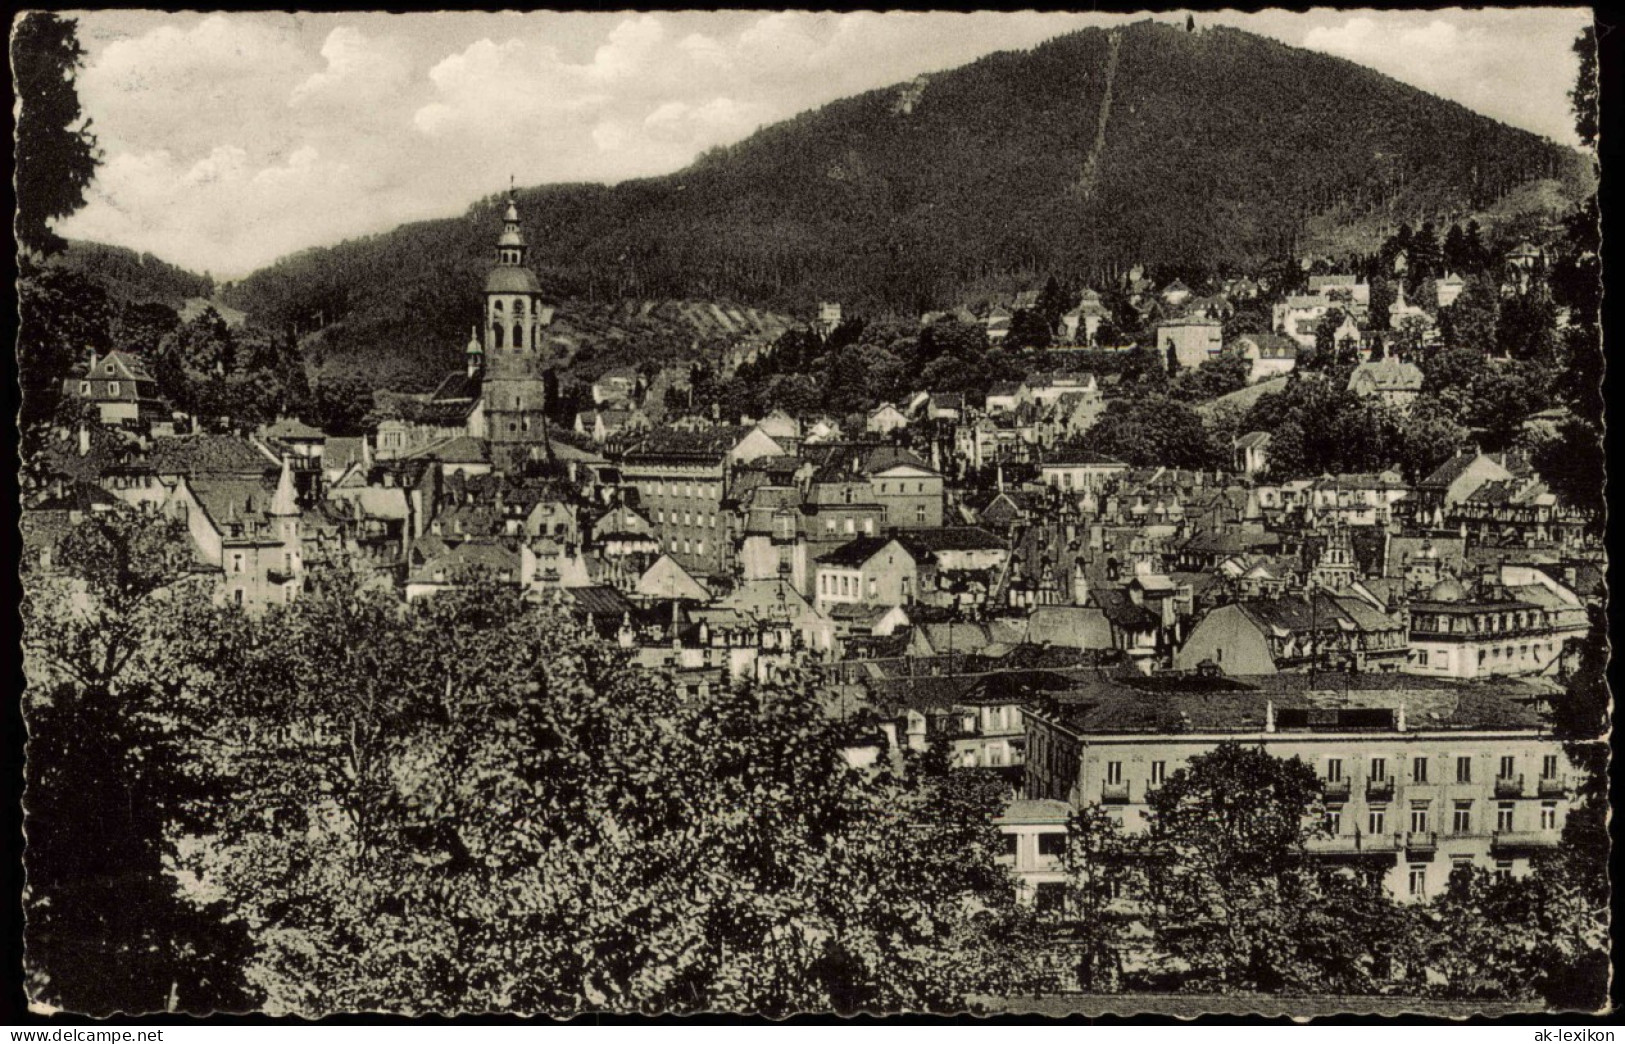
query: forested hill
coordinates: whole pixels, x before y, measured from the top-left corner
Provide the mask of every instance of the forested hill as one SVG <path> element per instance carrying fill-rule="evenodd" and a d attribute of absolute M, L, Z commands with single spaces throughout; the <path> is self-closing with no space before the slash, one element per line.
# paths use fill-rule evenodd
<path fill-rule="evenodd" d="M 802 313 L 823 298 L 865 311 L 914 312 L 1058 271 L 1092 283 L 1131 263 L 1244 264 L 1280 253 L 1337 224 L 1448 218 L 1484 208 L 1528 181 L 1577 179 L 1578 154 L 1348 62 L 1224 27 L 1195 32 L 1147 21 L 1117 30 L 1081 30 L 1028 51 L 996 54 L 959 69 L 833 103 L 711 152 L 679 174 L 606 186 L 562 185 L 524 191 L 520 198 L 539 276 L 558 298 L 709 299 Z M 433 353 L 449 362 L 477 314 L 478 291 L 500 220 L 495 196 L 456 219 L 424 223 L 288 258 L 233 286 L 226 300 L 266 322 L 329 328 L 326 347 Z"/>
<path fill-rule="evenodd" d="M 133 303 L 156 302 L 179 310 L 190 299 L 207 299 L 213 295 L 215 285 L 207 275 L 199 275 L 163 261 L 151 255 L 116 246 L 86 241 L 69 241 L 68 248 L 51 261 L 55 265 L 96 279 L 114 301 Z"/>

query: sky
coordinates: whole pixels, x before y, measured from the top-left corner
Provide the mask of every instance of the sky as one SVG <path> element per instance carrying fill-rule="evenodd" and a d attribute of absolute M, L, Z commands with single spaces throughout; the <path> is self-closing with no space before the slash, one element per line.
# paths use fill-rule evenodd
<path fill-rule="evenodd" d="M 1034 12 L 838 13 L 743 11 L 404 14 L 181 13 L 122 10 L 72 12 L 87 56 L 76 85 L 105 155 L 85 207 L 57 226 L 64 235 L 134 248 L 217 278 L 236 278 L 291 252 L 464 211 L 474 200 L 505 189 L 511 174 L 522 187 L 564 181 L 612 182 L 679 170 L 706 148 L 737 141 L 766 125 L 845 96 L 961 65 L 994 51 L 1023 49 L 1077 28 L 1123 24 L 1145 15 Z M 1567 96 L 1578 66 L 1570 47 L 1590 11 L 1548 7 L 1492 10 L 1262 12 L 1197 14 L 1199 22 L 1227 24 L 1352 60 L 1498 119 L 1568 144 L 1576 143 Z M 1155 16 L 1183 24 L 1183 12 Z"/>

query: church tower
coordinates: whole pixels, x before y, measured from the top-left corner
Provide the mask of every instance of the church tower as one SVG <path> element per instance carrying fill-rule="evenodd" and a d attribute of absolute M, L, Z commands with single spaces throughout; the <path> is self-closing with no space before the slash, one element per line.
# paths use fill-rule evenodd
<path fill-rule="evenodd" d="M 543 303 L 538 280 L 526 264 L 527 246 L 521 227 L 516 199 L 510 190 L 502 232 L 497 241 L 496 263 L 486 279 L 482 395 L 492 462 L 496 470 L 517 474 L 528 460 L 546 458 L 546 441 L 544 360 L 542 354 L 543 329 L 551 322 L 553 308 Z"/>

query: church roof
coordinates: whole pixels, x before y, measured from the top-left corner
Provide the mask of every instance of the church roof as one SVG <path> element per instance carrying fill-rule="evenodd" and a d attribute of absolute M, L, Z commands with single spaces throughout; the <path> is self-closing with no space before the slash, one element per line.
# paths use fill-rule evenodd
<path fill-rule="evenodd" d="M 492 269 L 487 278 L 484 291 L 488 294 L 495 293 L 522 293 L 535 294 L 540 292 L 540 287 L 536 277 L 530 269 L 516 266 L 497 266 Z"/>

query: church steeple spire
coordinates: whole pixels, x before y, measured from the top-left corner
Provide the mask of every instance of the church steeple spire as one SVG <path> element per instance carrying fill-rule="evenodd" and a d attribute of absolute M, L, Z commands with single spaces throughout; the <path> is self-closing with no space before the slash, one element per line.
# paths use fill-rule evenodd
<path fill-rule="evenodd" d="M 504 227 L 498 242 L 497 263 L 502 266 L 523 266 L 528 247 L 521 226 L 516 194 L 512 184 L 513 179 L 510 175 L 510 191 L 504 216 Z"/>

